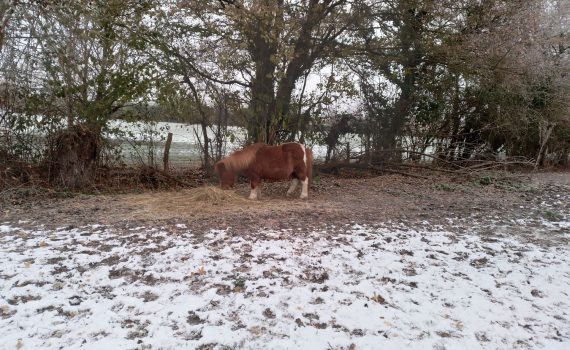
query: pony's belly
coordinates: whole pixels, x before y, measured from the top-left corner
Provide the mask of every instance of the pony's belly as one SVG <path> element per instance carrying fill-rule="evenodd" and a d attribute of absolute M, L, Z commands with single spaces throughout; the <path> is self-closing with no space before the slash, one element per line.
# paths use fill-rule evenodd
<path fill-rule="evenodd" d="M 285 180 L 289 179 L 292 171 L 290 171 L 287 169 L 280 169 L 275 168 L 271 169 L 266 169 L 261 173 L 261 177 L 266 180 L 274 181 Z"/>

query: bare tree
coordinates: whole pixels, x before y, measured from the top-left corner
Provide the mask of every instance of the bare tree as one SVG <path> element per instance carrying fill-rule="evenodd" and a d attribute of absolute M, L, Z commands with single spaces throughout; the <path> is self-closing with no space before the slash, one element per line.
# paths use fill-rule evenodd
<path fill-rule="evenodd" d="M 297 83 L 319 60 L 328 59 L 338 54 L 344 34 L 351 28 L 354 20 L 354 8 L 345 0 L 313 0 L 305 2 L 285 1 L 239 1 L 228 2 L 213 1 L 190 3 L 171 11 L 186 16 L 187 21 L 177 21 L 177 26 L 184 22 L 186 27 L 185 34 L 191 38 L 194 50 L 190 52 L 181 45 L 174 44 L 170 52 L 178 55 L 193 74 L 217 83 L 242 86 L 246 89 L 250 107 L 250 117 L 245 122 L 252 141 L 263 141 L 271 143 L 288 138 L 288 121 L 293 93 Z M 212 71 L 205 67 L 215 67 Z"/>

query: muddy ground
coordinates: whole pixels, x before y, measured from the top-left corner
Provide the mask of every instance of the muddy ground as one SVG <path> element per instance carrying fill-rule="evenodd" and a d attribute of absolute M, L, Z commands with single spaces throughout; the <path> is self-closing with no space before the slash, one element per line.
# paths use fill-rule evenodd
<path fill-rule="evenodd" d="M 263 228 L 305 228 L 310 229 L 342 225 L 353 222 L 372 225 L 381 222 L 400 222 L 408 226 L 427 221 L 433 224 L 446 225 L 448 218 L 500 222 L 510 222 L 515 219 L 526 218 L 531 219 L 524 227 L 532 232 L 532 221 L 548 220 L 557 221 L 570 213 L 570 202 L 564 200 L 570 192 L 570 172 L 520 173 L 487 173 L 469 177 L 450 176 L 446 174 L 423 174 L 413 177 L 392 174 L 375 176 L 359 172 L 334 176 L 322 175 L 315 177 L 309 200 L 300 200 L 297 194 L 290 198 L 285 195 L 288 183 L 267 183 L 263 185 L 261 201 L 244 200 L 215 203 L 190 200 L 190 190 L 182 190 L 113 195 L 77 195 L 72 198 L 57 198 L 24 199 L 17 204 L 4 204 L 0 211 L 0 221 L 9 222 L 25 221 L 30 226 L 43 225 L 47 228 L 84 226 L 90 224 L 100 224 L 118 227 L 131 227 L 135 225 L 170 226 L 184 224 L 195 232 L 230 228 L 235 232 L 248 232 Z M 243 181 L 235 190 L 239 196 L 247 197 L 249 188 Z"/>

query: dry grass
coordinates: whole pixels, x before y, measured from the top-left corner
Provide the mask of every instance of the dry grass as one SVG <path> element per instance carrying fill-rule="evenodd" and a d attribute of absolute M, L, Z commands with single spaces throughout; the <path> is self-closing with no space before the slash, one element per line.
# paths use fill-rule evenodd
<path fill-rule="evenodd" d="M 212 186 L 204 186 L 184 191 L 186 195 L 186 199 L 190 201 L 197 202 L 203 202 L 216 205 L 224 203 L 232 204 L 237 204 L 246 202 L 250 202 L 247 199 L 231 190 L 223 190 L 218 187 Z"/>
<path fill-rule="evenodd" d="M 246 193 L 248 189 L 239 187 L 237 191 L 231 190 L 225 190 L 212 186 L 203 186 L 195 188 L 183 190 L 176 192 L 158 192 L 133 195 L 123 195 L 120 201 L 126 206 L 132 208 L 128 216 L 133 219 L 162 219 L 174 217 L 178 217 L 198 219 L 202 217 L 209 217 L 213 215 L 222 215 L 232 213 L 248 213 L 268 211 L 273 212 L 289 210 L 307 208 L 311 205 L 306 201 L 302 201 L 297 198 L 289 198 L 281 196 L 262 195 L 262 199 L 257 201 L 249 200 Z"/>

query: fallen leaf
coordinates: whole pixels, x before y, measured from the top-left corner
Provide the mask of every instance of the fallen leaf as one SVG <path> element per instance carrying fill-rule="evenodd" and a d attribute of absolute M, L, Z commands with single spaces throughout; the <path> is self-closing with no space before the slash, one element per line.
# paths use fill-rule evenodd
<path fill-rule="evenodd" d="M 22 341 L 20 340 L 18 340 L 16 344 L 16 348 L 19 349 L 21 349 L 24 345 Z"/>
<path fill-rule="evenodd" d="M 25 268 L 29 268 L 31 266 L 31 262 L 30 261 L 26 261 L 25 263 L 24 261 L 24 266 Z"/>
<path fill-rule="evenodd" d="M 39 244 L 40 247 L 44 247 L 48 245 L 47 244 L 43 239 Z"/>
<path fill-rule="evenodd" d="M 254 326 L 248 329 L 253 335 L 258 336 L 262 334 L 263 333 L 263 329 L 261 327 L 257 326 Z"/>
<path fill-rule="evenodd" d="M 385 304 L 386 302 L 386 300 L 380 295 L 375 292 L 374 292 L 373 296 L 371 297 L 371 301 L 372 300 L 376 302 L 381 304 Z"/>
<path fill-rule="evenodd" d="M 205 276 L 206 272 L 204 266 L 201 266 L 198 270 L 199 275 L 203 276 L 204 274 Z"/>
<path fill-rule="evenodd" d="M 462 331 L 464 329 L 464 325 L 463 322 L 462 322 L 458 320 L 457 319 L 454 323 L 454 327 L 459 330 Z"/>

